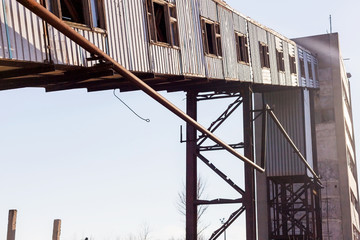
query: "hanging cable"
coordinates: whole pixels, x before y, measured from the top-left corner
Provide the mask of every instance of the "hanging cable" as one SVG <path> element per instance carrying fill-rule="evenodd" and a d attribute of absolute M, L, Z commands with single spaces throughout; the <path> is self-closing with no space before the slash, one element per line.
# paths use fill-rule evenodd
<path fill-rule="evenodd" d="M 150 122 L 150 119 L 147 118 L 147 119 L 144 118 L 139 115 L 132 109 L 121 99 L 117 96 L 115 92 L 116 90 L 115 88 L 113 91 L 113 95 L 122 103 L 132 112 L 139 118 L 142 120 L 147 121 L 145 122 Z"/>

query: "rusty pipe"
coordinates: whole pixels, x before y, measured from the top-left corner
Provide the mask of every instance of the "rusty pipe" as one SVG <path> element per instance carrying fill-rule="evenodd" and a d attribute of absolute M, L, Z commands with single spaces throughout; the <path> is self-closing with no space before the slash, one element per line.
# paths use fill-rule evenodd
<path fill-rule="evenodd" d="M 179 117 L 202 133 L 206 135 L 216 143 L 225 148 L 229 152 L 235 156 L 259 171 L 264 172 L 265 170 L 244 156 L 240 154 L 197 122 L 182 111 L 144 82 L 122 66 L 117 62 L 85 38 L 40 4 L 33 0 L 16 0 L 42 19 L 51 25 L 66 36 L 89 52 L 96 55 L 113 64 L 112 69 L 134 84 L 151 97 Z"/>

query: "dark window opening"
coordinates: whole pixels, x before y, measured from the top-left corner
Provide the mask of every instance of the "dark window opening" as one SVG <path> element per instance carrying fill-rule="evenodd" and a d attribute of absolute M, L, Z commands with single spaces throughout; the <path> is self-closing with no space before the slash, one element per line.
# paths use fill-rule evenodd
<path fill-rule="evenodd" d="M 248 48 L 247 39 L 245 35 L 241 35 L 237 33 L 235 33 L 235 38 L 237 50 L 237 58 L 238 62 L 247 63 L 249 63 L 249 57 Z"/>
<path fill-rule="evenodd" d="M 269 50 L 268 46 L 266 44 L 259 42 L 260 57 L 261 65 L 262 68 L 270 68 Z"/>
<path fill-rule="evenodd" d="M 305 75 L 305 70 L 304 59 L 300 58 L 300 69 L 301 73 L 300 73 L 302 78 L 303 78 L 307 77 Z"/>
<path fill-rule="evenodd" d="M 210 54 L 214 54 L 214 55 L 216 54 L 215 49 L 214 43 L 214 39 L 213 34 L 214 36 L 213 29 L 213 24 L 207 23 L 205 23 L 206 29 L 206 36 L 208 44 L 208 53 Z"/>
<path fill-rule="evenodd" d="M 308 63 L 308 67 L 309 77 L 311 79 L 313 79 L 312 65 L 310 61 L 306 62 Z"/>
<path fill-rule="evenodd" d="M 158 3 L 151 0 L 146 0 L 147 11 L 147 15 L 149 35 L 150 41 L 154 43 L 163 43 L 168 44 L 172 46 L 179 46 L 179 35 L 177 21 L 176 7 L 174 5 L 170 5 L 168 2 Z"/>
<path fill-rule="evenodd" d="M 160 42 L 169 43 L 166 29 L 165 12 L 165 7 L 166 6 L 155 3 L 154 4 L 154 11 L 155 21 L 156 33 L 157 41 Z"/>
<path fill-rule="evenodd" d="M 47 0 L 46 3 L 47 8 L 53 13 L 60 18 L 65 21 L 81 24 L 93 28 L 101 28 L 105 29 L 105 21 L 103 4 L 103 0 Z"/>
<path fill-rule="evenodd" d="M 284 72 L 285 71 L 284 56 L 283 52 L 278 50 L 276 52 L 277 59 L 277 63 L 278 71 L 280 71 Z"/>
<path fill-rule="evenodd" d="M 209 55 L 213 55 L 221 57 L 222 55 L 221 37 L 220 30 L 220 25 L 217 23 L 202 19 L 202 28 L 203 42 L 204 50 L 205 54 Z"/>
<path fill-rule="evenodd" d="M 289 54 L 290 69 L 290 73 L 292 74 L 296 74 L 296 64 L 295 57 L 294 57 L 290 55 Z"/>
<path fill-rule="evenodd" d="M 66 0 L 60 0 L 61 9 L 62 17 L 63 20 L 74 22 L 83 24 L 87 24 L 85 21 L 84 12 L 84 8 L 82 0 L 72 0 L 74 1 Z"/>

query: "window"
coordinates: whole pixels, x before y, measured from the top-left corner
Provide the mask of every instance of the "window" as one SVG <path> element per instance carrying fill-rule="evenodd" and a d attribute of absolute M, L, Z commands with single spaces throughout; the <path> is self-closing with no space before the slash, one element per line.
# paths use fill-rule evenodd
<path fill-rule="evenodd" d="M 103 4 L 103 0 L 48 0 L 47 3 L 48 9 L 56 15 L 63 20 L 87 26 L 93 28 L 105 28 L 104 9 Z"/>
<path fill-rule="evenodd" d="M 260 57 L 261 65 L 262 68 L 270 68 L 269 51 L 269 49 L 267 45 L 261 42 L 259 42 Z"/>
<path fill-rule="evenodd" d="M 179 41 L 176 9 L 175 5 L 170 4 L 162 0 L 146 0 L 147 14 L 148 26 L 149 36 L 150 42 L 155 43 L 161 43 L 173 46 L 179 47 Z"/>
<path fill-rule="evenodd" d="M 294 56 L 289 55 L 290 71 L 291 74 L 296 74 L 296 61 Z"/>
<path fill-rule="evenodd" d="M 237 53 L 237 58 L 238 62 L 245 63 L 249 63 L 249 56 L 247 39 L 246 35 L 241 34 L 239 33 L 235 33 L 235 38 Z"/>
<path fill-rule="evenodd" d="M 300 73 L 302 78 L 303 78 L 307 77 L 305 75 L 305 70 L 304 59 L 302 58 L 300 58 L 300 69 L 301 73 Z"/>
<path fill-rule="evenodd" d="M 308 65 L 309 79 L 313 79 L 313 76 L 312 65 L 310 61 L 307 62 Z"/>
<path fill-rule="evenodd" d="M 204 50 L 205 54 L 210 55 L 212 55 L 220 57 L 222 56 L 221 37 L 220 30 L 220 24 L 209 20 L 202 19 L 201 24 L 202 22 L 202 30 L 203 40 Z"/>
<path fill-rule="evenodd" d="M 276 51 L 277 63 L 278 71 L 280 71 L 284 72 L 285 70 L 284 60 L 284 56 L 283 51 L 276 50 L 278 51 Z"/>

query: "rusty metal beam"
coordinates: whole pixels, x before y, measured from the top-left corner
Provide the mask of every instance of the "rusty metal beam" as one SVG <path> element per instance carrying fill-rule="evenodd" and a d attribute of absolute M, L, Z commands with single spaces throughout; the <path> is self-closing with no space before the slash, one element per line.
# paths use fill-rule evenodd
<path fill-rule="evenodd" d="M 42 19 L 51 25 L 70 39 L 79 45 L 84 49 L 97 57 L 101 57 L 105 60 L 113 64 L 112 68 L 126 79 L 131 82 L 155 100 L 172 112 L 189 124 L 193 126 L 197 130 L 206 135 L 216 143 L 224 147 L 230 153 L 243 161 L 249 166 L 256 169 L 261 172 L 265 170 L 246 157 L 236 151 L 197 122 L 186 114 L 173 104 L 129 71 L 81 35 L 60 19 L 34 0 L 16 0 Z"/>

